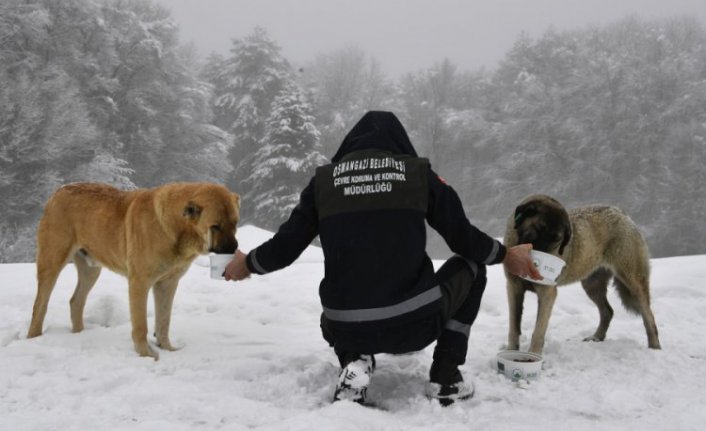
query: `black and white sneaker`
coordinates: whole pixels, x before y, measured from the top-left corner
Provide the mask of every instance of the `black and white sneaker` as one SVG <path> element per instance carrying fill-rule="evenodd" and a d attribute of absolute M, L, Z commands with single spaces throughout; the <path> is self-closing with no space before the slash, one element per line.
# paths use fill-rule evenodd
<path fill-rule="evenodd" d="M 368 386 L 375 367 L 375 360 L 373 355 L 361 355 L 358 359 L 350 362 L 341 371 L 334 396 L 333 401 L 348 400 L 356 402 L 361 404 L 365 404 Z"/>
<path fill-rule="evenodd" d="M 430 382 L 427 388 L 426 393 L 429 398 L 437 400 L 443 406 L 448 406 L 460 400 L 465 400 L 471 398 L 474 394 L 474 385 L 470 382 L 465 382 L 462 375 L 457 366 L 454 362 L 441 360 L 437 361 L 435 360 L 432 364 L 430 372 Z"/>
<path fill-rule="evenodd" d="M 457 401 L 469 399 L 474 395 L 474 388 L 471 382 L 460 381 L 452 384 L 443 384 L 430 382 L 427 388 L 427 396 L 432 399 L 436 399 L 444 407 L 451 405 Z"/>

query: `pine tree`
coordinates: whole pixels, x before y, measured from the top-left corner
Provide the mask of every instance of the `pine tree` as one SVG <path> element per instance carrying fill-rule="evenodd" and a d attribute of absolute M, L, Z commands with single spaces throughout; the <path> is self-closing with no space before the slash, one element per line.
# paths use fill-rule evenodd
<path fill-rule="evenodd" d="M 90 118 L 90 112 L 81 97 L 80 82 L 66 70 L 63 51 L 58 52 L 52 47 L 54 33 L 61 23 L 44 3 L 33 3 L 10 0 L 0 4 L 0 125 L 0 198 L 3 203 L 3 218 L 0 224 L 3 239 L 0 243 L 0 261 L 25 261 L 34 254 L 33 231 L 41 213 L 41 208 L 51 193 L 68 178 L 78 165 L 87 162 L 93 157 L 92 144 L 98 133 Z"/>
<path fill-rule="evenodd" d="M 141 187 L 158 185 L 167 181 L 223 181 L 232 168 L 225 157 L 231 145 L 228 134 L 212 125 L 212 114 L 209 104 L 211 97 L 211 86 L 197 77 L 194 52 L 178 44 L 178 27 L 167 10 L 150 0 L 135 0 L 130 2 L 108 3 L 101 9 L 101 18 L 108 36 L 100 64 L 103 77 L 98 83 L 111 82 L 113 87 L 109 94 L 96 100 L 110 100 L 109 108 L 97 110 L 105 115 L 105 142 L 120 149 L 133 171 L 132 180 Z"/>
<path fill-rule="evenodd" d="M 235 144 L 230 153 L 230 159 L 235 171 L 228 182 L 233 191 L 241 190 L 243 181 L 252 174 L 252 155 L 256 151 L 265 133 L 265 119 L 270 115 L 272 102 L 289 80 L 290 65 L 280 54 L 280 47 L 270 39 L 264 28 L 257 27 L 251 34 L 242 39 L 234 40 L 230 57 L 224 60 L 212 56 L 207 67 L 221 67 L 218 71 L 204 70 L 201 76 L 207 76 L 214 89 L 213 109 L 215 125 L 227 131 L 233 136 Z"/>
<path fill-rule="evenodd" d="M 294 85 L 290 85 L 274 100 L 271 113 L 265 121 L 266 132 L 259 149 L 255 152 L 252 161 L 252 170 L 250 176 L 244 180 L 243 189 L 247 191 L 243 200 L 250 208 L 244 207 L 244 214 L 250 214 L 250 219 L 244 218 L 244 223 L 251 222 L 265 228 L 274 229 L 283 222 L 299 200 L 299 194 L 313 174 L 315 167 L 326 163 L 326 159 L 320 152 L 319 132 L 314 125 L 311 106 L 305 99 L 300 89 Z"/>

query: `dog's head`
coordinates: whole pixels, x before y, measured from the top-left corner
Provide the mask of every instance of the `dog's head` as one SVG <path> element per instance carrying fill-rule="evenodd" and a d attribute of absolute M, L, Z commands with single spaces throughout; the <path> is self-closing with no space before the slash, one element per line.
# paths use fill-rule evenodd
<path fill-rule="evenodd" d="M 184 206 L 182 215 L 201 239 L 201 253 L 234 253 L 238 246 L 236 238 L 237 223 L 239 223 L 240 197 L 222 186 L 214 184 L 199 184 Z"/>
<path fill-rule="evenodd" d="M 157 215 L 166 233 L 174 239 L 178 253 L 187 255 L 214 253 L 234 253 L 238 246 L 235 235 L 240 216 L 240 197 L 222 185 L 207 183 L 174 183 L 156 189 L 157 196 L 155 202 Z"/>
<path fill-rule="evenodd" d="M 531 243 L 536 250 L 554 254 L 562 255 L 572 235 L 570 219 L 567 212 L 559 202 L 549 196 L 541 195 L 533 195 L 526 199 L 515 209 L 514 218 L 514 228 L 517 234 L 518 244 Z"/>

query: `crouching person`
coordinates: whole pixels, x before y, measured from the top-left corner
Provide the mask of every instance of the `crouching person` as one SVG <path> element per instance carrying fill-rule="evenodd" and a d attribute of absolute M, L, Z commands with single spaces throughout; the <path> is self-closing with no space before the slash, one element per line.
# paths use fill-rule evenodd
<path fill-rule="evenodd" d="M 473 384 L 463 379 L 458 367 L 465 362 L 470 331 L 479 309 L 486 282 L 485 266 L 504 262 L 512 273 L 540 278 L 529 257 L 529 245 L 521 245 L 508 249 L 475 227 L 468 221 L 456 192 L 432 170 L 427 159 L 418 157 L 403 127 L 393 113 L 369 111 L 349 132 L 330 164 L 318 168 L 288 219 L 273 237 L 246 255 L 238 250 L 225 272 L 226 280 L 242 280 L 252 273 L 264 274 L 289 266 L 318 234 L 323 249 L 325 274 L 319 289 L 323 310 L 320 323 L 324 338 L 332 346 L 342 368 L 332 400 L 348 399 L 365 404 L 367 388 L 375 369 L 375 353 L 399 354 L 421 350 L 436 341 L 427 395 L 445 405 L 473 396 Z M 426 252 L 426 223 L 439 232 L 455 255 L 436 272 Z"/>

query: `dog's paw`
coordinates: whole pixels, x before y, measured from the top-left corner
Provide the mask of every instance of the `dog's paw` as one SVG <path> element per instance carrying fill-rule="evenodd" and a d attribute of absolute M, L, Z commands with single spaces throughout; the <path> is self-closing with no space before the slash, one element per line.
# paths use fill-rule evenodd
<path fill-rule="evenodd" d="M 142 357 L 150 357 L 154 359 L 156 362 L 159 358 L 159 356 L 158 352 L 151 348 L 151 346 L 147 343 L 143 343 L 145 344 L 136 345 L 135 348 L 136 352 Z"/>
<path fill-rule="evenodd" d="M 162 341 L 157 343 L 157 345 L 160 349 L 168 351 L 176 351 L 180 350 L 184 347 L 182 346 L 176 346 L 172 345 L 170 341 L 166 340 L 167 341 Z"/>
<path fill-rule="evenodd" d="M 42 335 L 42 328 L 40 327 L 30 327 L 29 331 L 28 329 L 27 337 L 28 339 L 37 337 Z"/>
<path fill-rule="evenodd" d="M 593 335 L 583 339 L 584 342 L 600 342 L 604 341 L 604 338 L 600 337 L 595 336 L 597 335 Z"/>

